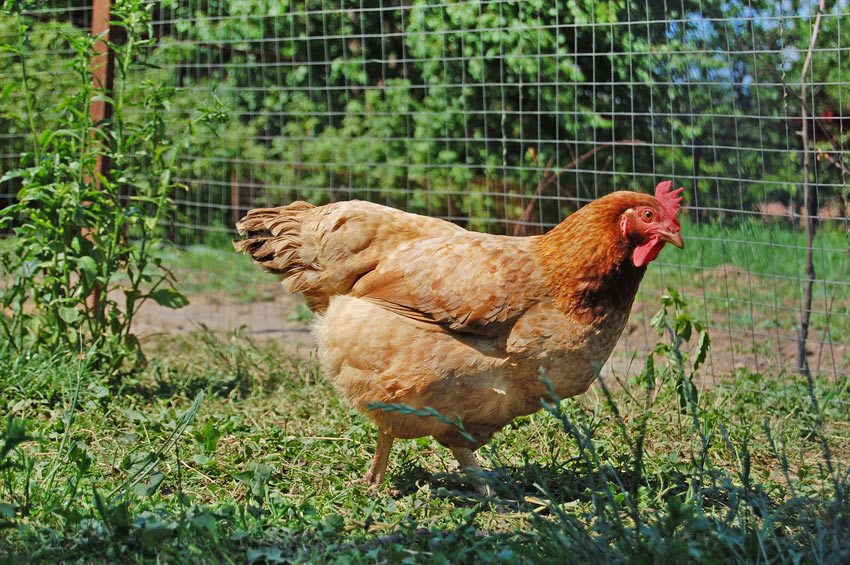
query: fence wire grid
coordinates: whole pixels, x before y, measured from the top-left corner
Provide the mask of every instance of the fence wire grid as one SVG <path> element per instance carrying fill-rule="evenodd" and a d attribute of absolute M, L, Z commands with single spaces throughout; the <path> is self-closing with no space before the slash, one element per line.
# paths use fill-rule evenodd
<path fill-rule="evenodd" d="M 165 226 L 176 245 L 224 247 L 234 235 L 233 222 L 251 208 L 304 199 L 317 204 L 356 197 L 454 221 L 470 229 L 517 235 L 541 233 L 587 202 L 617 189 L 651 192 L 657 182 L 668 179 L 685 188 L 684 252 L 668 248 L 651 266 L 611 365 L 617 372 L 637 372 L 657 337 L 648 323 L 666 287 L 678 289 L 698 316 L 707 321 L 714 343 L 707 372 L 718 380 L 733 370 L 782 374 L 797 369 L 796 349 L 804 303 L 807 217 L 815 227 L 812 258 L 816 275 L 807 348 L 811 372 L 823 378 L 840 378 L 850 371 L 850 299 L 848 253 L 847 148 L 850 143 L 850 69 L 850 8 L 847 1 L 829 2 L 818 18 L 818 3 L 793 1 L 557 2 L 499 0 L 471 2 L 305 0 L 298 2 L 255 0 L 162 0 L 151 3 L 153 44 L 139 76 L 165 81 L 177 90 L 171 109 L 176 117 L 218 100 L 228 115 L 215 133 L 199 128 L 179 162 L 180 179 L 189 189 L 175 196 L 181 213 Z M 61 34 L 91 27 L 91 3 L 53 0 L 24 11 L 33 59 L 31 73 L 47 97 L 63 88 L 62 62 L 73 54 Z M 0 135 L 0 166 L 14 167 L 26 140 L 11 124 Z M 813 199 L 805 199 L 803 156 L 807 145 Z M 14 73 L 15 56 L 1 54 L 0 80 Z M 266 330 L 274 330 L 285 315 L 282 307 L 269 309 Z M 237 307 L 223 303 L 214 317 L 237 320 Z M 4 16 L 0 34 L 13 34 L 12 19 Z M 8 182 L 0 197 L 8 201 L 16 197 Z"/>

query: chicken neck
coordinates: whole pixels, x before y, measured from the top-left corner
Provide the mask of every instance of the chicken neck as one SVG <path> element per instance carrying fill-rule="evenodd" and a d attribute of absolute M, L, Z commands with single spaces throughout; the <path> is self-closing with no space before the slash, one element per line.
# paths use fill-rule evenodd
<path fill-rule="evenodd" d="M 589 204 L 570 216 L 550 231 L 539 238 L 536 255 L 545 275 L 545 283 L 549 288 L 549 293 L 560 308 L 580 318 L 594 318 L 607 312 L 630 310 L 639 285 L 646 270 L 646 266 L 635 267 L 630 258 L 635 244 L 622 237 L 618 227 L 618 219 L 623 210 L 621 206 L 614 202 L 607 206 Z"/>

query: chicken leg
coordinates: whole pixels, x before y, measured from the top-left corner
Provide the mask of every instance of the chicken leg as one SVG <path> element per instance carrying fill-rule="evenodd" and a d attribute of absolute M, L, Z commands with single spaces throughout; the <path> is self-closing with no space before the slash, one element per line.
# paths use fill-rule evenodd
<path fill-rule="evenodd" d="M 363 478 L 347 484 L 368 484 L 370 485 L 368 490 L 370 494 L 376 494 L 385 477 L 388 460 L 394 440 L 393 436 L 387 434 L 379 429 L 376 450 L 370 467 Z"/>
<path fill-rule="evenodd" d="M 450 448 L 453 454 L 466 473 L 470 478 L 477 493 L 482 496 L 489 497 L 493 497 L 493 491 L 482 475 L 482 470 L 475 456 L 473 451 L 467 448 Z"/>

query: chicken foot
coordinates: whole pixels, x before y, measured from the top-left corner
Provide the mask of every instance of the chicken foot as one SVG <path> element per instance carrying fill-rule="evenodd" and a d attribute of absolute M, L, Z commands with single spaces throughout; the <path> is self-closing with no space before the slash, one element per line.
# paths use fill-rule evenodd
<path fill-rule="evenodd" d="M 492 489 L 483 476 L 482 470 L 472 450 L 467 448 L 450 448 L 455 457 L 472 482 L 477 493 L 482 496 L 488 497 L 492 497 L 493 493 Z"/>
<path fill-rule="evenodd" d="M 376 450 L 370 468 L 362 478 L 348 483 L 345 486 L 350 486 L 356 484 L 369 484 L 368 492 L 373 495 L 377 493 L 385 477 L 388 460 L 394 440 L 394 437 L 379 430 Z"/>

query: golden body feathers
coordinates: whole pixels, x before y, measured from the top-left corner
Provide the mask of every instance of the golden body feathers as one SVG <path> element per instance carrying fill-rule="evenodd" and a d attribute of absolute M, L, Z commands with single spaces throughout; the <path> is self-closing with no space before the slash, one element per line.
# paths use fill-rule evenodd
<path fill-rule="evenodd" d="M 549 378 L 556 394 L 563 398 L 585 392 L 610 354 L 623 329 L 645 266 L 635 267 L 630 259 L 633 248 L 642 242 L 624 237 L 621 217 L 638 206 L 659 206 L 652 196 L 623 191 L 588 204 L 546 235 L 520 238 L 470 232 L 448 222 L 357 200 L 316 207 L 300 202 L 277 208 L 252 210 L 237 226 L 244 238 L 234 244 L 279 278 L 290 292 L 302 292 L 317 315 L 314 328 L 322 370 L 346 399 L 376 422 L 384 442 L 430 435 L 453 449 L 467 468 L 474 465 L 462 450 L 477 447 L 514 418 L 537 411 L 548 392 L 539 377 Z M 470 443 L 454 427 L 431 418 L 402 415 L 397 412 L 366 409 L 373 402 L 405 404 L 417 408 L 431 407 L 449 418 L 459 417 L 476 441 Z M 374 483 L 382 478 L 387 456 L 379 439 L 379 449 L 367 480 Z"/>

